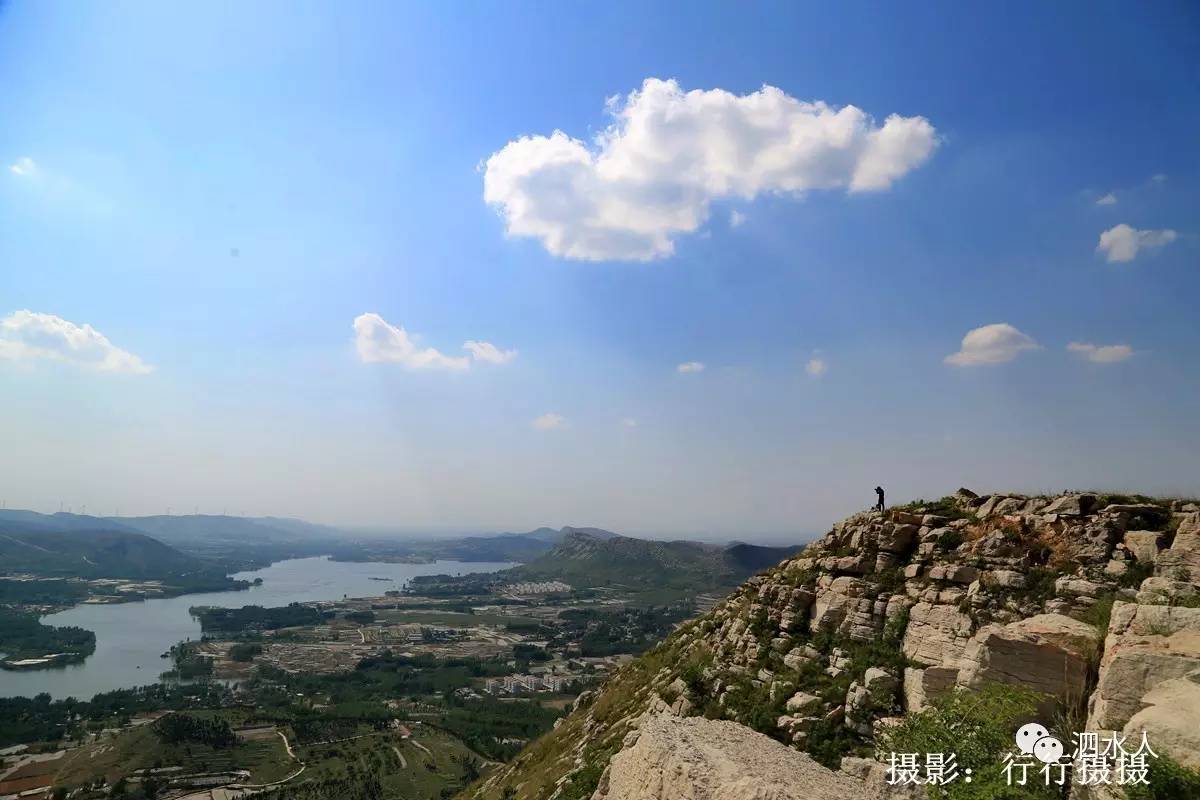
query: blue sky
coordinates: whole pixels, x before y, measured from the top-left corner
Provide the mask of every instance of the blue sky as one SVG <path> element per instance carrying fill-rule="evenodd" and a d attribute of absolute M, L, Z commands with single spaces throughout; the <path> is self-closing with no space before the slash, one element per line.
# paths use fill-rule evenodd
<path fill-rule="evenodd" d="M 1200 13 L 1193 4 L 897 4 L 659 5 L 497 4 L 5 3 L 0 12 L 0 374 L 3 500 L 11 507 L 138 513 L 189 510 L 264 513 L 410 529 L 484 530 L 578 523 L 644 533 L 781 538 L 813 531 L 871 502 L 876 483 L 898 500 L 970 487 L 1035 491 L 1085 487 L 1200 494 L 1198 266 L 1200 189 Z M 491 344 L 475 357 L 463 342 Z"/>

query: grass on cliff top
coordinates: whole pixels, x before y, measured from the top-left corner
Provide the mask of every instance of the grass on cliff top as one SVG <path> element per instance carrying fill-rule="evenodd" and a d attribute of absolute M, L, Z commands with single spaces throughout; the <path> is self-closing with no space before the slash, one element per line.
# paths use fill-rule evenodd
<path fill-rule="evenodd" d="M 970 783 L 960 780 L 938 787 L 926 786 L 931 800 L 1023 800 L 1060 798 L 1057 787 L 1039 785 L 1035 777 L 1025 786 L 1008 786 L 1003 773 L 1004 755 L 1013 749 L 1014 734 L 1021 725 L 1035 718 L 1041 696 L 1024 688 L 1001 684 L 990 684 L 973 691 L 955 691 L 934 701 L 929 708 L 907 716 L 895 727 L 881 734 L 877 747 L 886 762 L 890 753 L 917 753 L 920 760 L 927 753 L 955 754 L 960 775 L 970 768 L 972 776 Z"/>
<path fill-rule="evenodd" d="M 944 517 L 948 520 L 974 518 L 973 513 L 962 510 L 956 497 L 948 495 L 936 500 L 917 499 L 905 504 L 894 507 L 906 511 L 932 514 Z"/>

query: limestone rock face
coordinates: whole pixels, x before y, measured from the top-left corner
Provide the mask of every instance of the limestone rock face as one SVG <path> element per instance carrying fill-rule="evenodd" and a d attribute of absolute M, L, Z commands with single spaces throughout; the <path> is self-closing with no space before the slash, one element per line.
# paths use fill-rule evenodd
<path fill-rule="evenodd" d="M 867 669 L 861 682 L 857 681 L 851 683 L 846 696 L 844 711 L 844 722 L 846 726 L 867 736 L 872 734 L 874 720 L 893 709 L 900 681 L 882 668 L 873 667 Z"/>
<path fill-rule="evenodd" d="M 842 576 L 833 579 L 824 587 L 819 586 L 817 596 L 812 608 L 812 626 L 814 630 L 840 630 L 843 624 L 857 607 L 857 600 L 863 596 L 866 587 L 862 580 L 846 576 Z"/>
<path fill-rule="evenodd" d="M 1136 600 L 1139 604 L 1160 605 L 1175 605 L 1182 601 L 1187 605 L 1192 605 L 1194 601 L 1200 598 L 1200 587 L 1195 583 L 1187 581 L 1176 581 L 1168 578 L 1158 577 L 1151 577 L 1144 580 L 1136 596 Z"/>
<path fill-rule="evenodd" d="M 1162 538 L 1162 533 L 1154 531 L 1128 531 L 1124 534 L 1123 543 L 1126 548 L 1134 557 L 1137 561 L 1152 564 L 1156 562 Z"/>
<path fill-rule="evenodd" d="M 1200 608 L 1180 608 L 1117 602 L 1113 608 L 1097 685 L 1090 700 L 1088 730 L 1122 730 L 1139 711 L 1162 701 L 1149 699 L 1152 691 L 1166 682 L 1181 678 L 1200 680 Z"/>
<path fill-rule="evenodd" d="M 902 647 L 906 657 L 930 666 L 956 666 L 974 630 L 974 623 L 971 617 L 951 605 L 937 605 L 921 601 L 912 607 Z"/>
<path fill-rule="evenodd" d="M 1043 513 L 1073 516 L 1080 516 L 1090 513 L 1097 503 L 1096 495 L 1084 494 L 1078 495 L 1067 495 L 1056 499 L 1043 509 Z"/>
<path fill-rule="evenodd" d="M 904 672 L 903 690 L 905 711 L 911 713 L 919 712 L 939 696 L 951 690 L 956 684 L 959 669 L 947 667 L 929 667 L 924 669 L 906 668 Z"/>
<path fill-rule="evenodd" d="M 864 783 L 842 773 L 826 769 L 807 755 L 733 722 L 663 715 L 651 717 L 643 722 L 635 745 L 615 754 L 592 800 L 856 800 L 864 796 Z"/>
<path fill-rule="evenodd" d="M 1090 661 L 1100 646 L 1100 635 L 1093 626 L 1059 614 L 1044 614 L 1007 625 L 991 625 L 980 630 L 967 645 L 961 660 L 962 666 L 957 679 L 958 685 L 977 688 L 991 682 L 1021 685 L 1054 698 L 1063 704 L 1081 706 L 1087 686 Z"/>
<path fill-rule="evenodd" d="M 822 700 L 818 697 L 814 695 L 802 692 L 797 692 L 786 702 L 785 707 L 788 712 L 794 714 L 802 715 L 814 713 L 822 708 L 823 704 Z"/>
<path fill-rule="evenodd" d="M 1177 580 L 1200 582 L 1200 513 L 1190 513 L 1185 516 L 1178 527 L 1174 540 L 1170 548 L 1159 553 L 1156 566 L 1156 574 Z"/>
<path fill-rule="evenodd" d="M 1151 744 L 1163 748 L 1184 765 L 1200 770 L 1200 674 L 1193 674 L 1189 677 L 1173 679 L 1160 683 L 1142 697 L 1142 702 L 1149 705 L 1132 716 L 1123 731 L 1133 737 L 1130 741 L 1137 741 L 1144 730 Z"/>

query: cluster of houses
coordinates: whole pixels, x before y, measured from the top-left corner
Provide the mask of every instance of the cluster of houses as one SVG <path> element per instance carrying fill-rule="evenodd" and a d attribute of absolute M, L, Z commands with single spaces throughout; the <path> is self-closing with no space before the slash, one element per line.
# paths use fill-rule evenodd
<path fill-rule="evenodd" d="M 560 581 L 546 581 L 544 582 L 524 582 L 506 585 L 502 590 L 502 594 L 513 596 L 526 596 L 557 593 L 564 593 L 572 591 L 572 586 Z"/>
<path fill-rule="evenodd" d="M 493 695 L 506 694 L 519 694 L 539 692 L 561 692 L 573 677 L 557 675 L 548 674 L 519 674 L 490 679 L 485 682 L 485 691 Z"/>

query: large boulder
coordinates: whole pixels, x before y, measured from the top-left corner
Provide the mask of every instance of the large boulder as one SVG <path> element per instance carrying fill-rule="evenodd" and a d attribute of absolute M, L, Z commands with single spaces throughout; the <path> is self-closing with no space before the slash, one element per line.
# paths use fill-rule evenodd
<path fill-rule="evenodd" d="M 1192 513 L 1185 516 L 1178 527 L 1171 547 L 1158 553 L 1156 565 L 1156 574 L 1181 581 L 1200 582 L 1200 513 Z"/>
<path fill-rule="evenodd" d="M 858 600 L 864 597 L 867 585 L 860 579 L 842 575 L 826 583 L 824 579 L 818 584 L 817 596 L 811 608 L 811 625 L 813 630 L 838 630 L 851 614 L 858 609 Z"/>
<path fill-rule="evenodd" d="M 1147 706 L 1135 714 L 1124 727 L 1124 732 L 1130 741 L 1140 741 L 1141 734 L 1145 732 L 1153 747 L 1160 747 L 1181 763 L 1195 769 L 1200 769 L 1200 673 L 1191 676 L 1164 681 L 1153 688 L 1140 699 Z"/>
<path fill-rule="evenodd" d="M 853 800 L 865 796 L 864 783 L 845 774 L 827 769 L 809 756 L 753 730 L 733 722 L 663 715 L 644 718 L 636 742 L 612 757 L 592 800 Z"/>
<path fill-rule="evenodd" d="M 1162 533 L 1155 531 L 1136 530 L 1138 531 L 1128 531 L 1124 534 L 1123 541 L 1125 547 L 1134 557 L 1138 561 L 1153 565 L 1156 561 L 1163 537 Z"/>
<path fill-rule="evenodd" d="M 973 619 L 953 605 L 935 604 L 920 602 L 912 607 L 907 628 L 902 643 L 902 650 L 905 656 L 926 666 L 938 666 L 955 667 L 974 631 Z"/>
<path fill-rule="evenodd" d="M 1200 609 L 1126 603 L 1118 601 L 1114 604 L 1097 683 L 1089 704 L 1088 730 L 1120 730 L 1141 710 L 1155 703 L 1147 699 L 1153 689 L 1168 681 L 1200 675 Z"/>
<path fill-rule="evenodd" d="M 798 692 L 789 698 L 785 705 L 786 710 L 791 714 L 802 715 L 813 714 L 822 709 L 824 704 L 820 697 L 803 692 Z"/>
<path fill-rule="evenodd" d="M 1169 578 L 1159 577 L 1149 577 L 1143 581 L 1136 595 L 1136 602 L 1140 604 L 1159 605 L 1195 605 L 1200 598 L 1200 586 L 1190 581 L 1176 581 Z"/>
<path fill-rule="evenodd" d="M 1097 496 L 1090 494 L 1075 494 L 1062 496 L 1054 500 L 1047 506 L 1042 509 L 1042 514 L 1054 514 L 1066 516 L 1081 516 L 1091 513 L 1097 502 Z"/>
<path fill-rule="evenodd" d="M 910 548 L 919 531 L 919 525 L 889 523 L 884 525 L 879 535 L 878 542 L 878 548 L 891 553 L 902 554 Z"/>
<path fill-rule="evenodd" d="M 1099 650 L 1101 635 L 1093 626 L 1060 614 L 1043 614 L 1006 625 L 990 625 L 980 630 L 971 640 L 964 652 L 957 680 L 959 685 L 976 688 L 988 683 L 1002 683 L 1023 686 L 1052 698 L 1064 707 L 1081 707 L 1086 695 L 1089 668 Z"/>
<path fill-rule="evenodd" d="M 957 682 L 958 669 L 949 667 L 930 667 L 919 669 L 909 667 L 904 670 L 903 692 L 904 708 L 907 713 L 920 712 L 934 700 L 953 689 Z"/>
<path fill-rule="evenodd" d="M 867 669 L 861 682 L 855 681 L 849 687 L 845 701 L 845 725 L 865 736 L 871 736 L 874 720 L 883 712 L 888 712 L 894 707 L 896 695 L 900 684 L 898 679 L 882 668 L 872 667 Z"/>

